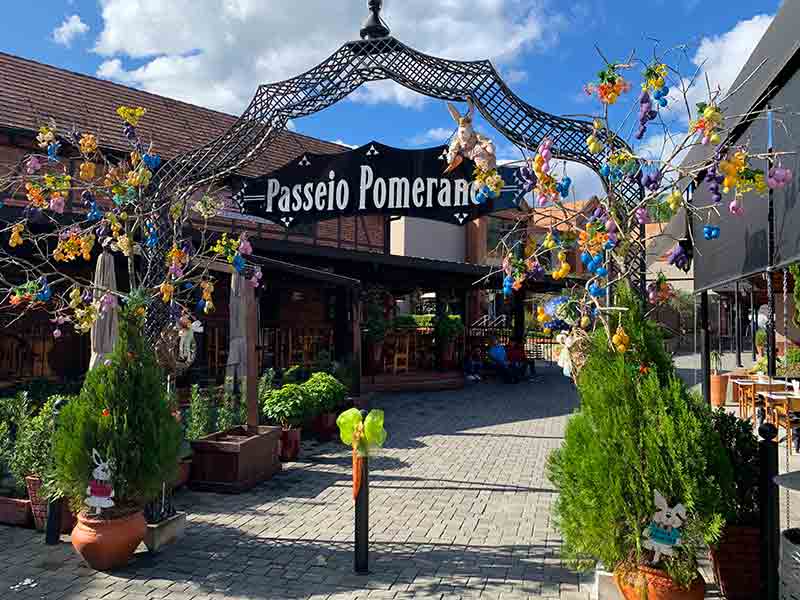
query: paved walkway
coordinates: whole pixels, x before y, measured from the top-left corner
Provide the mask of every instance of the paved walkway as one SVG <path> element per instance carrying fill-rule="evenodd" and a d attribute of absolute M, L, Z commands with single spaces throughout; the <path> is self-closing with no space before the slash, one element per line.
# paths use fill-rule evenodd
<path fill-rule="evenodd" d="M 517 385 L 479 384 L 458 392 L 384 395 L 372 403 L 385 409 L 389 437 L 385 451 L 371 462 L 371 575 L 359 578 L 352 573 L 353 515 L 349 451 L 337 442 L 307 449 L 303 461 L 289 465 L 281 475 L 246 494 L 234 496 L 181 492 L 175 497 L 178 507 L 191 513 L 185 538 L 156 558 L 142 552 L 128 569 L 111 575 L 96 573 L 81 565 L 66 541 L 54 549 L 44 547 L 40 533 L 0 526 L 0 598 L 19 598 L 132 600 L 164 598 L 168 600 L 264 598 L 587 598 L 587 581 L 563 568 L 558 557 L 560 540 L 549 515 L 556 494 L 542 474 L 547 453 L 560 444 L 565 420 L 578 401 L 567 379 L 552 371 L 537 382 Z"/>

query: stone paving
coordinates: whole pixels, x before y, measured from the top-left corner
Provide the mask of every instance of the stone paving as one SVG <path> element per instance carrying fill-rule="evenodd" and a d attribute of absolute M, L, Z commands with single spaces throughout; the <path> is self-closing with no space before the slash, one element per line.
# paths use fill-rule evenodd
<path fill-rule="evenodd" d="M 382 395 L 372 405 L 386 410 L 387 448 L 370 463 L 370 576 L 355 576 L 352 571 L 353 510 L 349 451 L 337 442 L 307 448 L 300 462 L 288 464 L 282 474 L 245 495 L 228 496 L 182 491 L 176 495 L 176 504 L 190 515 L 185 537 L 156 557 L 141 550 L 128 568 L 113 574 L 96 573 L 79 563 L 65 536 L 60 547 L 45 547 L 40 533 L 0 526 L 0 598 L 146 600 L 298 598 L 588 598 L 589 578 L 566 570 L 558 557 L 560 539 L 549 514 L 556 495 L 542 473 L 548 452 L 559 445 L 567 417 L 578 406 L 570 382 L 552 370 L 536 382 L 513 385 L 481 383 L 456 392 Z"/>

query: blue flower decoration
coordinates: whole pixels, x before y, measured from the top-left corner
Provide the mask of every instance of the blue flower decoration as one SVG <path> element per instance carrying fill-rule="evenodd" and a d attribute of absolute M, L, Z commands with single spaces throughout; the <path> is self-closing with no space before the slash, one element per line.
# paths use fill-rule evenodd
<path fill-rule="evenodd" d="M 241 274 L 244 269 L 245 265 L 245 261 L 241 254 L 237 253 L 234 258 L 232 263 L 237 273 Z"/>
<path fill-rule="evenodd" d="M 151 171 L 155 171 L 159 167 L 161 163 L 161 157 L 157 154 L 153 154 L 147 153 L 142 156 L 142 160 L 147 168 Z"/>

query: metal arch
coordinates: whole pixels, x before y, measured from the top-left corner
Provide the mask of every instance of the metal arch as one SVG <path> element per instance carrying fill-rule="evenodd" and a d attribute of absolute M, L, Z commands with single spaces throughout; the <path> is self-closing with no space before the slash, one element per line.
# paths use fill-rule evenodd
<path fill-rule="evenodd" d="M 240 118 L 223 135 L 199 148 L 169 161 L 156 173 L 151 190 L 153 200 L 168 198 L 179 189 L 191 190 L 214 181 L 239 169 L 267 150 L 290 120 L 316 113 L 338 102 L 367 82 L 388 79 L 426 96 L 445 100 L 464 101 L 469 98 L 488 122 L 512 142 L 521 147 L 534 148 L 547 136 L 554 141 L 553 156 L 580 163 L 595 171 L 608 189 L 610 184 L 599 172 L 601 157 L 588 152 L 585 140 L 594 130 L 589 122 L 552 115 L 528 105 L 509 89 L 490 61 L 457 61 L 431 56 L 410 48 L 393 37 L 386 37 L 348 42 L 319 65 L 291 79 L 259 86 L 253 99 Z M 623 218 L 641 201 L 644 192 L 637 181 L 625 179 L 614 185 Z M 597 134 L 611 150 L 630 149 L 618 136 L 605 137 L 602 132 Z M 644 289 L 645 257 L 633 257 L 639 281 L 631 282 Z M 156 247 L 152 264 L 163 264 L 168 248 Z M 163 277 L 163 272 L 151 269 L 150 277 L 155 280 Z M 635 233 L 642 237 L 642 227 Z"/>

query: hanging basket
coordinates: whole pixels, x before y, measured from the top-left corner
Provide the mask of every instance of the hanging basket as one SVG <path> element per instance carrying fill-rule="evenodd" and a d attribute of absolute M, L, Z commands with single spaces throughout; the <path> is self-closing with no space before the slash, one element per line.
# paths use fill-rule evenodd
<path fill-rule="evenodd" d="M 787 529 L 782 532 L 781 539 L 780 566 L 780 596 L 781 600 L 800 600 L 800 529 Z"/>

